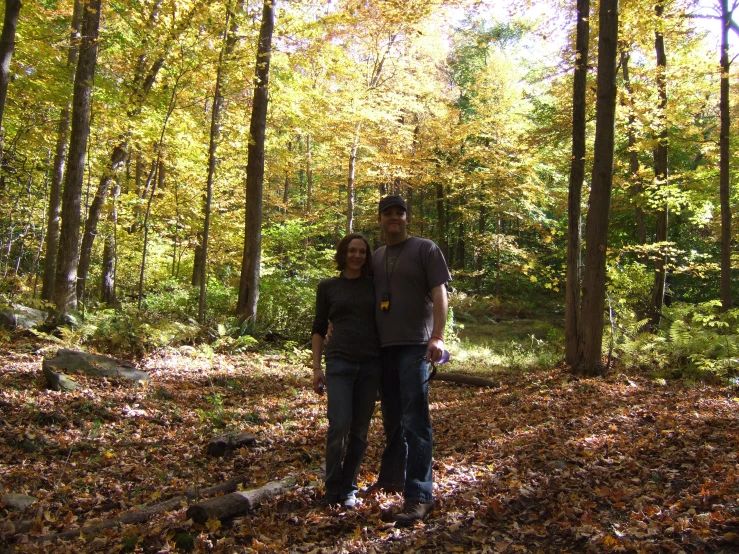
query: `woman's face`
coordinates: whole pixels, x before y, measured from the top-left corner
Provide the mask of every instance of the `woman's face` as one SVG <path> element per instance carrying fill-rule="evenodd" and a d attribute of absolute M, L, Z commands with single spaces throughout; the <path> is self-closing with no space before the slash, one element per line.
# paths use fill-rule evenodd
<path fill-rule="evenodd" d="M 363 239 L 353 239 L 349 242 L 346 257 L 346 268 L 353 270 L 361 270 L 367 258 L 367 247 Z"/>

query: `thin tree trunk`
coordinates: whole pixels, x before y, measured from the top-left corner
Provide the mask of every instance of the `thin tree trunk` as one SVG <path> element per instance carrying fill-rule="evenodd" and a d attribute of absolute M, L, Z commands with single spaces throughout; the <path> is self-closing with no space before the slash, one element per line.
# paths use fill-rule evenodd
<path fill-rule="evenodd" d="M 111 182 L 117 178 L 117 173 L 124 167 L 127 154 L 125 145 L 120 145 L 114 148 L 110 166 L 100 180 L 88 212 L 88 216 L 85 225 L 80 252 L 80 257 L 77 274 L 77 301 L 83 301 L 87 278 L 91 259 L 93 243 L 97 233 L 97 228 L 99 220 Z"/>
<path fill-rule="evenodd" d="M 67 101 L 61 110 L 57 133 L 57 138 L 48 206 L 47 235 L 47 242 L 44 265 L 44 271 L 42 287 L 42 299 L 49 301 L 53 301 L 54 283 L 56 270 L 60 228 L 60 208 L 62 189 L 69 137 L 71 102 Z M 75 0 L 73 11 L 67 61 L 67 67 L 70 73 L 70 81 L 73 82 L 77 63 L 82 13 L 82 0 Z"/>
<path fill-rule="evenodd" d="M 618 46 L 618 0 L 602 0 L 600 5 L 599 24 L 599 40 L 596 115 L 596 129 L 589 209 L 586 222 L 586 250 L 582 294 L 581 316 L 579 330 L 579 343 L 580 357 L 577 369 L 579 373 L 586 375 L 599 375 L 606 369 L 601 360 L 604 320 L 603 313 L 605 301 L 606 260 L 610 203 L 613 176 L 616 93 L 616 65 Z"/>
<path fill-rule="evenodd" d="M 655 32 L 655 47 L 657 63 L 657 83 L 659 102 L 657 109 L 657 120 L 659 132 L 658 143 L 654 151 L 654 164 L 655 182 L 658 195 L 659 209 L 657 213 L 656 234 L 656 242 L 662 245 L 656 255 L 652 301 L 651 325 L 656 328 L 661 320 L 661 314 L 664 298 L 666 275 L 666 244 L 668 232 L 668 208 L 666 195 L 664 191 L 668 183 L 668 135 L 666 125 L 667 91 L 666 86 L 666 57 L 663 32 L 659 26 L 663 20 L 664 5 L 658 1 L 655 10 L 658 28 Z"/>
<path fill-rule="evenodd" d="M 246 208 L 245 235 L 237 314 L 241 320 L 256 321 L 258 303 L 261 255 L 261 241 L 262 205 L 264 170 L 264 149 L 268 100 L 268 85 L 272 37 L 274 26 L 274 16 L 275 0 L 264 0 L 257 57 L 255 83 L 250 128 L 250 135 L 253 140 L 249 143 L 246 182 Z"/>
<path fill-rule="evenodd" d="M 484 255 L 483 246 L 486 227 L 486 222 L 487 208 L 484 203 L 481 202 L 478 218 L 478 226 L 477 249 L 475 256 L 476 269 L 475 286 L 477 292 L 481 294 L 483 281 Z"/>
<path fill-rule="evenodd" d="M 721 54 L 720 106 L 721 131 L 720 140 L 720 199 L 721 213 L 720 298 L 722 303 L 721 310 L 725 311 L 730 309 L 733 304 L 731 289 L 731 221 L 732 217 L 730 203 L 730 102 L 729 74 L 730 68 L 728 35 L 732 14 L 729 10 L 728 0 L 721 0 L 722 31 Z"/>
<path fill-rule="evenodd" d="M 76 285 L 79 250 L 79 233 L 81 214 L 81 197 L 85 165 L 87 141 L 90 129 L 89 125 L 92 89 L 97 57 L 99 24 L 100 20 L 101 0 L 88 0 L 83 13 L 82 34 L 74 86 L 70 144 L 68 169 L 66 173 L 62 198 L 62 220 L 54 288 L 54 301 L 57 311 L 63 319 L 77 307 Z"/>
<path fill-rule="evenodd" d="M 306 137 L 306 169 L 307 189 L 306 210 L 309 215 L 312 211 L 313 205 L 313 177 L 311 163 L 311 138 L 309 134 Z"/>
<path fill-rule="evenodd" d="M 204 221 L 202 237 L 199 283 L 198 321 L 201 325 L 205 323 L 208 253 L 211 214 L 213 198 L 213 187 L 218 160 L 216 155 L 220 139 L 222 112 L 224 100 L 223 95 L 223 89 L 226 79 L 224 64 L 224 59 L 231 55 L 235 47 L 237 40 L 238 29 L 230 9 L 227 9 L 224 27 L 224 42 L 219 57 L 213 103 L 212 107 L 206 194 L 204 205 Z"/>
<path fill-rule="evenodd" d="M 3 27 L 0 36 L 0 156 L 2 156 L 3 141 L 4 137 L 3 119 L 8 87 L 10 80 L 10 64 L 14 50 L 16 30 L 21 6 L 21 0 L 6 0 Z"/>
<path fill-rule="evenodd" d="M 353 232 L 353 225 L 355 206 L 355 169 L 359 138 L 359 125 L 355 135 L 355 140 L 350 151 L 347 182 L 347 203 L 346 226 L 345 232 L 347 235 Z"/>
<path fill-rule="evenodd" d="M 465 269 L 465 259 L 466 255 L 465 242 L 465 227 L 463 221 L 459 221 L 458 226 L 458 234 L 456 246 L 456 268 L 463 270 Z"/>
<path fill-rule="evenodd" d="M 101 301 L 111 307 L 117 307 L 117 302 L 115 284 L 115 270 L 117 258 L 116 246 L 117 230 L 117 200 L 120 193 L 120 185 L 116 183 L 112 195 L 112 201 L 108 217 L 110 227 L 105 237 L 103 255 L 101 282 Z"/>
<path fill-rule="evenodd" d="M 577 0 L 576 55 L 573 89 L 573 108 L 572 151 L 568 195 L 568 231 L 565 318 L 565 350 L 567 363 L 572 367 L 577 363 L 580 319 L 581 291 L 580 286 L 581 219 L 582 189 L 585 176 L 586 136 L 586 94 L 589 48 L 589 29 L 590 5 L 589 0 Z"/>

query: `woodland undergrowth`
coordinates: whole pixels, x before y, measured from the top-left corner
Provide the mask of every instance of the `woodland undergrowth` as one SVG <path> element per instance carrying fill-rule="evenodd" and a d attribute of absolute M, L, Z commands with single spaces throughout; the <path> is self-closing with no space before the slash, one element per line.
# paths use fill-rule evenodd
<path fill-rule="evenodd" d="M 402 530 L 383 520 L 383 511 L 402 502 L 399 494 L 369 496 L 353 511 L 321 509 L 321 469 L 326 428 L 325 401 L 311 391 L 302 350 L 221 354 L 189 347 L 159 349 L 136 361 L 153 376 L 149 384 L 79 378 L 82 388 L 67 394 L 45 390 L 40 370 L 42 357 L 57 345 L 27 335 L 4 335 L 0 381 L 0 475 L 3 492 L 26 493 L 39 500 L 23 514 L 0 508 L 0 539 L 6 550 L 28 552 L 435 552 L 737 552 L 739 542 L 739 390 L 731 385 L 656 379 L 644 373 L 613 371 L 601 379 L 576 379 L 559 366 L 549 369 L 495 366 L 485 354 L 464 351 L 464 340 L 454 346 L 457 356 L 444 371 L 474 370 L 499 384 L 489 389 L 431 383 L 432 418 L 435 431 L 434 467 L 436 507 L 427 522 Z M 291 475 L 298 484 L 287 493 L 232 521 L 198 525 L 187 519 L 185 503 L 140 525 L 122 525 L 98 534 L 45 544 L 42 537 L 96 523 L 177 496 L 191 488 L 204 488 L 244 473 L 246 490 Z M 245 431 L 255 433 L 258 443 L 215 459 L 204 454 L 207 444 L 217 433 Z M 370 444 L 359 482 L 366 486 L 376 478 L 383 441 L 379 406 L 370 429 Z"/>

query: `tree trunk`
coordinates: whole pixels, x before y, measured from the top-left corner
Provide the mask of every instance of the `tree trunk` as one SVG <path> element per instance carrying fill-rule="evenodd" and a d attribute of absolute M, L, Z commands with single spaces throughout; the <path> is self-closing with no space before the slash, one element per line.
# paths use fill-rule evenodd
<path fill-rule="evenodd" d="M 246 182 L 246 212 L 244 249 L 237 312 L 238 317 L 243 320 L 255 321 L 258 303 L 261 254 L 261 232 L 264 167 L 264 149 L 268 100 L 268 84 L 272 37 L 274 26 L 274 14 L 275 0 L 264 0 L 256 65 L 256 74 L 250 128 L 250 135 L 253 140 L 249 143 Z"/>
<path fill-rule="evenodd" d="M 347 203 L 346 226 L 345 232 L 347 235 L 353 232 L 353 225 L 355 206 L 355 168 L 358 145 L 358 141 L 359 127 L 358 127 L 354 142 L 350 151 L 348 172 L 347 185 Z"/>
<path fill-rule="evenodd" d="M 115 147 L 112 156 L 110 167 L 100 179 L 97 189 L 90 207 L 85 225 L 80 252 L 80 256 L 77 274 L 77 299 L 82 303 L 91 259 L 93 243 L 97 233 L 97 227 L 104 205 L 111 182 L 117 178 L 117 174 L 125 165 L 127 153 L 125 144 Z"/>
<path fill-rule="evenodd" d="M 730 68 L 728 35 L 732 14 L 729 10 L 728 0 L 721 0 L 722 22 L 720 101 L 720 115 L 721 123 L 720 146 L 720 199 L 721 213 L 720 298 L 722 303 L 721 311 L 725 311 L 731 308 L 733 304 L 731 289 L 731 221 L 732 217 L 730 205 L 730 102 L 729 74 Z"/>
<path fill-rule="evenodd" d="M 113 191 L 111 208 L 108 217 L 110 227 L 105 237 L 103 256 L 101 283 L 101 301 L 111 307 L 117 307 L 116 288 L 115 290 L 116 277 L 115 273 L 117 258 L 117 199 L 120 193 L 120 187 L 117 183 Z"/>
<path fill-rule="evenodd" d="M 191 282 L 191 285 L 199 287 L 202 273 L 203 256 L 202 241 L 202 234 L 198 232 L 197 239 L 197 243 L 195 247 L 194 253 L 193 270 Z"/>
<path fill-rule="evenodd" d="M 481 203 L 478 218 L 478 225 L 477 250 L 475 254 L 476 271 L 475 282 L 476 292 L 481 293 L 483 281 L 484 255 L 483 245 L 484 241 L 486 226 L 486 219 L 487 209 L 485 205 Z"/>
<path fill-rule="evenodd" d="M 69 312 L 75 310 L 77 306 L 76 284 L 79 249 L 79 238 L 81 198 L 90 118 L 91 94 L 97 56 L 101 0 L 88 0 L 83 11 L 82 34 L 74 86 L 68 169 L 66 173 L 62 198 L 62 217 L 54 289 L 54 301 L 58 313 L 65 319 Z"/>
<path fill-rule="evenodd" d="M 576 55 L 573 89 L 573 103 L 572 154 L 569 181 L 568 198 L 568 233 L 565 314 L 565 346 L 566 362 L 573 367 L 578 361 L 578 349 L 581 295 L 580 284 L 581 226 L 582 189 L 585 176 L 586 136 L 586 99 L 589 47 L 589 30 L 590 4 L 589 0 L 577 0 Z"/>
<path fill-rule="evenodd" d="M 657 63 L 657 83 L 659 102 L 657 112 L 657 121 L 659 132 L 658 143 L 654 151 L 654 168 L 656 189 L 658 195 L 659 209 L 657 213 L 656 234 L 656 242 L 662 245 L 656 255 L 655 264 L 654 282 L 652 292 L 652 304 L 651 324 L 655 329 L 660 323 L 665 290 L 666 270 L 666 245 L 668 230 L 668 208 L 666 195 L 664 191 L 668 183 L 668 137 L 666 123 L 667 94 L 666 85 L 666 57 L 664 39 L 660 26 L 663 21 L 663 6 L 659 1 L 655 8 L 658 28 L 655 32 L 655 47 Z"/>
<path fill-rule="evenodd" d="M 604 323 L 603 313 L 605 300 L 606 260 L 610 201 L 613 175 L 615 110 L 616 102 L 616 69 L 618 30 L 618 0 L 604 0 L 600 3 L 598 68 L 596 112 L 596 129 L 589 209 L 586 222 L 586 249 L 582 295 L 582 304 L 579 331 L 579 360 L 577 368 L 578 372 L 585 375 L 600 375 L 605 369 L 602 360 L 602 338 Z"/>
<path fill-rule="evenodd" d="M 0 37 L 0 158 L 2 155 L 3 141 L 4 135 L 3 120 L 4 112 L 7 96 L 7 91 L 10 80 L 10 65 L 14 49 L 16 31 L 21 5 L 21 0 L 6 0 L 3 28 Z"/>
<path fill-rule="evenodd" d="M 49 301 L 53 301 L 54 283 L 57 261 L 60 227 L 60 207 L 66 157 L 68 148 L 71 102 L 67 101 L 61 110 L 59 123 L 57 129 L 57 138 L 50 191 L 48 210 L 47 233 L 47 238 L 42 289 L 42 299 Z M 71 82 L 74 82 L 74 74 L 76 69 L 82 12 L 82 0 L 75 0 L 71 24 L 71 30 L 67 60 L 67 67 L 70 72 Z"/>
<path fill-rule="evenodd" d="M 465 259 L 466 255 L 465 242 L 465 229 L 464 222 L 460 221 L 458 224 L 458 234 L 456 246 L 456 268 L 461 270 L 465 270 Z"/>
<path fill-rule="evenodd" d="M 227 82 L 226 70 L 224 67 L 225 59 L 231 55 L 237 43 L 238 26 L 231 10 L 227 9 L 224 27 L 224 43 L 220 53 L 212 109 L 206 194 L 204 205 L 204 222 L 202 235 L 199 283 L 198 321 L 201 325 L 205 323 L 208 251 L 211 213 L 213 197 L 213 186 L 218 160 L 216 155 L 220 140 L 222 113 L 224 101 L 223 94 L 223 89 Z"/>

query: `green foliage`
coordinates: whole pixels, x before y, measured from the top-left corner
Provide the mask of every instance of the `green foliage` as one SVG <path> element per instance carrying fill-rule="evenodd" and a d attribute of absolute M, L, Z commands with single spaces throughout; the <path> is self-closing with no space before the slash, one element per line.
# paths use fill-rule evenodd
<path fill-rule="evenodd" d="M 283 272 L 275 272 L 264 277 L 261 282 L 258 317 L 257 323 L 248 331 L 258 337 L 291 340 L 303 343 L 309 340 L 309 335 L 315 308 L 316 281 L 309 281 L 300 277 L 292 277 Z"/>
<path fill-rule="evenodd" d="M 691 379 L 732 376 L 739 367 L 739 309 L 734 309 L 720 314 L 720 301 L 712 301 L 696 305 L 680 303 L 664 308 L 664 324 L 657 333 L 643 332 L 645 320 L 623 318 L 619 320 L 615 354 L 624 365 L 656 371 L 659 376 L 680 377 Z"/>
<path fill-rule="evenodd" d="M 212 390 L 208 397 L 208 401 L 210 405 L 210 409 L 204 409 L 198 408 L 196 411 L 201 422 L 207 422 L 215 428 L 220 429 L 226 427 L 227 423 L 226 411 L 225 411 L 223 403 L 223 397 L 221 393 L 216 391 L 212 386 Z"/>
<path fill-rule="evenodd" d="M 622 263 L 610 262 L 607 267 L 608 291 L 611 302 L 611 306 L 617 314 L 628 313 L 632 314 L 629 319 L 644 317 L 650 313 L 651 293 L 654 277 L 643 264 L 632 261 Z"/>

